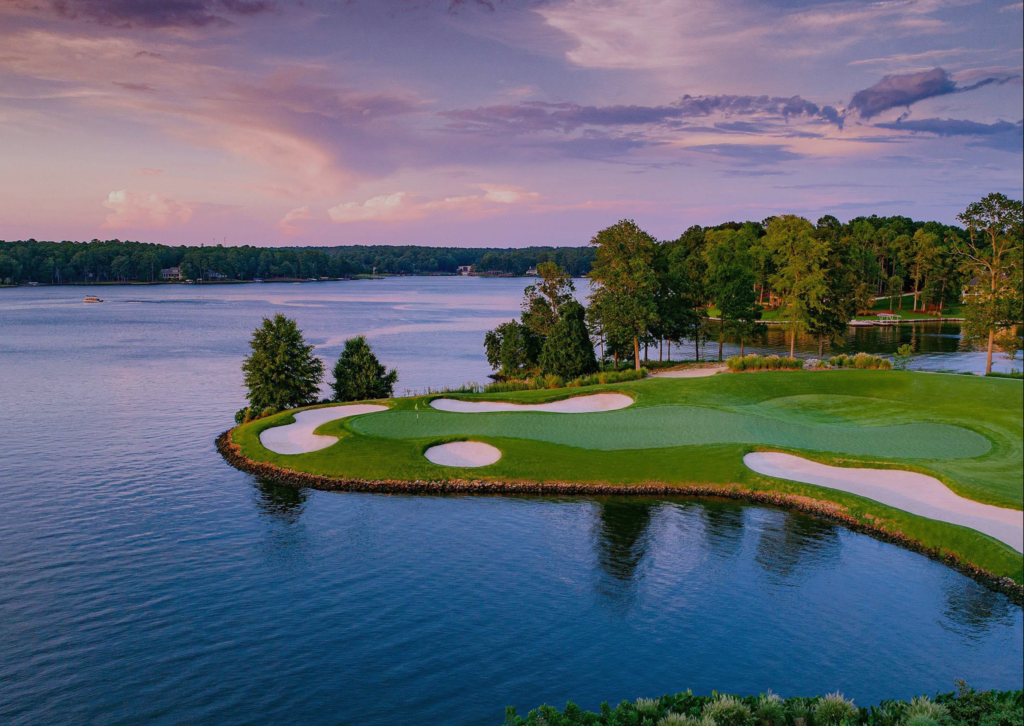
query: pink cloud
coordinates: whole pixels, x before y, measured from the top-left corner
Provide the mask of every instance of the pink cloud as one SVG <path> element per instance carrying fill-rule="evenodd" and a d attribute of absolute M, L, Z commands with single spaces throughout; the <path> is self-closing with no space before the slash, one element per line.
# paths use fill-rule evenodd
<path fill-rule="evenodd" d="M 111 191 L 103 205 L 112 211 L 100 227 L 104 229 L 150 229 L 181 225 L 186 223 L 192 218 L 193 206 L 188 202 L 174 199 L 152 192 L 139 192 L 123 189 L 118 191 Z"/>
<path fill-rule="evenodd" d="M 480 184 L 483 194 L 447 197 L 442 199 L 425 199 L 405 191 L 374 197 L 363 202 L 351 202 L 343 203 L 329 209 L 328 214 L 335 223 L 344 223 L 374 221 L 402 221 L 418 219 L 437 213 L 455 213 L 465 217 L 487 216 L 500 212 L 502 207 L 531 204 L 540 197 L 539 193 L 515 187 L 489 184 Z"/>
<path fill-rule="evenodd" d="M 286 235 L 294 235 L 302 232 L 303 222 L 310 220 L 312 217 L 309 206 L 304 206 L 292 210 L 285 214 L 279 222 L 277 226 Z"/>

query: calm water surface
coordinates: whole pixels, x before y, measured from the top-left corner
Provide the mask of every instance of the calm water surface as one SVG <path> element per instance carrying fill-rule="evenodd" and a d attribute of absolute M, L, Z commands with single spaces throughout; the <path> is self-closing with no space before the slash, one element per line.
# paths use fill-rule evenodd
<path fill-rule="evenodd" d="M 90 289 L 0 290 L 0 724 L 41 724 L 500 724 L 506 703 L 521 708 L 573 699 L 585 706 L 685 689 L 812 694 L 839 689 L 863 703 L 950 688 L 958 677 L 979 687 L 1020 688 L 1024 679 L 1024 628 L 1020 609 L 947 568 L 905 551 L 809 518 L 754 506 L 675 500 L 393 496 L 298 491 L 262 483 L 225 465 L 212 445 L 243 400 L 238 366 L 259 318 L 279 310 L 293 316 L 327 359 L 335 358 L 345 337 L 366 332 L 383 360 L 401 371 L 400 388 L 416 389 L 486 379 L 482 332 L 517 312 L 523 280 L 397 279 L 383 281 L 284 286 L 102 288 L 103 305 L 81 304 Z M 957 365 L 955 332 L 939 333 L 936 352 Z"/>

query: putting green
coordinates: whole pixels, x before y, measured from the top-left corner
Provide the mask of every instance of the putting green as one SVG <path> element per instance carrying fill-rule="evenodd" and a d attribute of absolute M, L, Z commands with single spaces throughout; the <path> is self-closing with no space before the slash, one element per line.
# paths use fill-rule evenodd
<path fill-rule="evenodd" d="M 432 437 L 480 436 L 544 441 L 578 448 L 607 450 L 650 449 L 683 446 L 735 443 L 783 447 L 843 454 L 922 459 L 949 458 L 973 458 L 987 453 L 992 445 L 984 436 L 959 426 L 937 423 L 916 423 L 893 426 L 809 425 L 779 418 L 743 413 L 693 406 L 672 405 L 629 409 L 599 414 L 578 414 L 570 418 L 563 414 L 537 413 L 461 413 L 395 411 L 361 418 L 353 422 L 353 430 L 366 435 L 400 439 Z"/>

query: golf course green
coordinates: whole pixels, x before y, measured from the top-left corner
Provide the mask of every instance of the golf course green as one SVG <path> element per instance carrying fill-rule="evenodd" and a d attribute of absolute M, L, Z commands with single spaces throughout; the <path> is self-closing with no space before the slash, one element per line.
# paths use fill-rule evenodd
<path fill-rule="evenodd" d="M 920 516 L 839 490 L 759 475 L 744 465 L 743 455 L 756 451 L 784 451 L 835 466 L 905 469 L 934 476 L 963 498 L 1019 511 L 1024 503 L 1024 388 L 1019 380 L 896 371 L 836 370 L 723 374 L 702 378 L 656 378 L 612 385 L 496 394 L 447 394 L 386 400 L 389 410 L 330 421 L 316 428 L 316 434 L 338 437 L 337 443 L 307 454 L 277 455 L 260 444 L 260 434 L 266 429 L 294 422 L 293 412 L 285 412 L 236 427 L 228 439 L 238 461 L 310 475 L 348 481 L 517 482 L 679 487 L 681 493 L 776 493 L 789 503 L 803 497 L 829 504 L 848 521 L 967 566 L 1021 583 L 1024 567 L 1021 554 L 1000 541 L 969 528 Z M 530 404 L 602 392 L 623 393 L 634 399 L 633 406 L 591 414 L 517 411 L 459 413 L 436 410 L 428 404 L 437 397 Z M 428 448 L 446 442 L 470 440 L 490 444 L 502 452 L 496 463 L 469 469 L 435 465 L 423 455 Z"/>

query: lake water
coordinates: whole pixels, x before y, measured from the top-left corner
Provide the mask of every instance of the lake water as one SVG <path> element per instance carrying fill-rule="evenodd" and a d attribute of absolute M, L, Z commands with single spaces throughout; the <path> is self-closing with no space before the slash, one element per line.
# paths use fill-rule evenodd
<path fill-rule="evenodd" d="M 292 315 L 329 361 L 347 336 L 365 332 L 383 360 L 401 370 L 400 388 L 421 389 L 486 378 L 482 332 L 517 312 L 524 280 L 408 278 L 338 284 L 0 290 L 0 724 L 359 724 L 501 724 L 505 704 L 521 709 L 573 699 L 585 706 L 685 689 L 814 694 L 838 689 L 862 703 L 952 688 L 957 677 L 982 688 L 1020 688 L 1024 679 L 1024 631 L 1021 609 L 948 568 L 906 551 L 810 518 L 761 507 L 690 500 L 396 496 L 298 491 L 258 481 L 224 464 L 212 444 L 243 402 L 239 364 L 259 318 L 277 311 Z M 961 361 L 938 333 L 945 367 Z M 80 303 L 91 292 L 110 301 L 98 306 Z"/>

